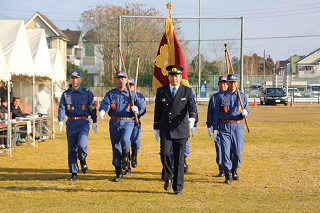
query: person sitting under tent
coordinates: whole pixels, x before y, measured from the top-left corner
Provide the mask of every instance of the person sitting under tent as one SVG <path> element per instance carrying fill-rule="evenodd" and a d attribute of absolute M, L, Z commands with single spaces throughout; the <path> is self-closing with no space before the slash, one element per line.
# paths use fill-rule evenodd
<path fill-rule="evenodd" d="M 19 97 L 13 97 L 12 102 L 10 109 L 12 114 L 12 119 L 14 119 L 18 117 L 32 117 L 33 115 L 29 113 L 24 113 L 21 111 L 20 104 L 21 101 Z M 35 138 L 37 141 L 40 137 L 40 134 L 35 130 Z M 26 127 L 24 127 L 19 130 L 26 130 Z M 18 143 L 18 140 L 16 144 L 19 145 L 17 146 L 22 145 Z M 21 138 L 21 142 L 24 142 L 23 138 L 22 140 Z"/>

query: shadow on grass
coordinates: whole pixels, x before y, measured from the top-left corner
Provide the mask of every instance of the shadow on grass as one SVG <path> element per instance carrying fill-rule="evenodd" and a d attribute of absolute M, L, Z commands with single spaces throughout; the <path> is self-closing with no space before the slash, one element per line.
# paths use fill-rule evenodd
<path fill-rule="evenodd" d="M 92 192 L 111 192 L 120 193 L 118 192 L 125 193 L 137 193 L 142 194 L 140 193 L 153 194 L 168 194 L 168 192 L 151 191 L 145 190 L 125 190 L 121 189 L 117 190 L 113 189 L 105 189 L 107 190 L 101 189 L 93 189 L 81 188 L 77 189 L 71 188 L 66 188 L 48 187 L 0 187 L 0 190 L 17 191 L 54 191 L 73 192 L 85 192 L 83 191 Z"/>

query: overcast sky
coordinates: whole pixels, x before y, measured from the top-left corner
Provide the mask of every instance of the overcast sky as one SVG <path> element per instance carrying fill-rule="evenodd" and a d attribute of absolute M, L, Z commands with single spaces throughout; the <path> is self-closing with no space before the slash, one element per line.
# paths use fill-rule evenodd
<path fill-rule="evenodd" d="M 271 56 L 275 61 L 280 60 L 284 60 L 295 54 L 300 55 L 305 55 L 319 48 L 320 48 L 320 2 L 315 0 L 271 0 L 267 1 L 255 0 L 201 0 L 201 17 L 244 17 L 244 54 L 248 55 L 254 53 L 263 56 L 263 50 L 266 49 L 266 54 Z M 146 8 L 154 7 L 165 15 L 168 13 L 166 6 L 167 1 L 157 0 L 141 0 L 135 1 L 113 0 L 106 1 L 98 0 L 71 0 L 67 1 L 63 0 L 1 0 L 0 19 L 21 20 L 27 21 L 35 12 L 39 11 L 45 15 L 62 30 L 66 29 L 77 30 L 80 25 L 79 20 L 82 12 L 98 4 L 110 4 L 114 5 L 125 6 L 127 2 L 144 4 Z M 239 37 L 240 22 L 233 23 L 225 21 L 219 25 L 207 23 L 203 23 L 202 30 L 202 39 L 212 39 L 224 35 L 229 38 L 232 33 Z M 199 13 L 199 0 L 172 0 L 173 6 L 172 17 L 198 17 Z M 198 39 L 197 26 L 194 21 L 187 30 L 189 24 L 182 24 L 190 38 L 194 39 Z M 193 34 L 188 32 L 191 28 L 194 32 Z M 220 35 L 215 33 L 220 31 Z"/>

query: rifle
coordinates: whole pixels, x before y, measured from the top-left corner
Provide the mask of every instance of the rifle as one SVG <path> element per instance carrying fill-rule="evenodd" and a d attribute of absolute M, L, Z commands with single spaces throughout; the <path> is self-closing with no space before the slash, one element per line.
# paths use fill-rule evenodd
<path fill-rule="evenodd" d="M 127 86 L 129 93 L 129 95 L 131 100 L 132 106 L 135 106 L 134 103 L 132 96 L 131 90 L 128 80 L 127 82 Z M 119 44 L 118 46 L 119 51 L 121 58 L 122 64 L 124 68 L 124 72 L 126 73 L 127 76 L 127 74 L 123 58 L 121 50 Z M 137 116 L 137 114 L 138 113 L 134 112 L 134 116 L 138 127 L 140 126 L 139 124 L 139 120 Z"/>
<path fill-rule="evenodd" d="M 226 52 L 226 56 L 227 54 L 228 59 L 231 69 L 232 73 L 234 73 L 233 67 L 231 61 L 228 49 L 227 44 L 225 44 Z M 237 94 L 241 105 L 242 111 L 244 108 L 243 103 L 241 98 L 239 90 L 237 84 L 236 86 Z M 244 118 L 248 132 L 249 134 L 250 132 L 250 131 L 247 120 L 246 115 Z"/>

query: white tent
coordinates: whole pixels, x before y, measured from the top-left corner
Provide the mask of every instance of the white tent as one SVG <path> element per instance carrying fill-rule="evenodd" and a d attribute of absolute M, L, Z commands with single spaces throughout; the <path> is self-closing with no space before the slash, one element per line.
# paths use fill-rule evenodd
<path fill-rule="evenodd" d="M 63 65 L 61 60 L 60 53 L 58 49 L 49 49 L 49 53 L 51 61 L 51 63 L 53 71 L 53 81 L 56 82 L 60 82 L 60 83 L 65 81 L 66 79 L 66 74 L 65 74 Z"/>
<path fill-rule="evenodd" d="M 7 63 L 3 52 L 1 42 L 0 44 L 0 81 L 9 81 L 11 78 L 9 67 Z"/>
<path fill-rule="evenodd" d="M 27 36 L 23 20 L 0 20 L 0 42 L 2 45 L 3 51 L 8 64 L 12 75 L 20 75 L 33 76 L 35 71 Z"/>
<path fill-rule="evenodd" d="M 38 77 L 43 77 L 52 78 L 53 76 L 51 62 L 50 58 L 44 30 L 42 29 L 26 29 L 26 31 L 29 43 L 32 56 L 35 68 L 35 76 Z"/>

